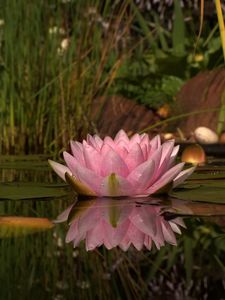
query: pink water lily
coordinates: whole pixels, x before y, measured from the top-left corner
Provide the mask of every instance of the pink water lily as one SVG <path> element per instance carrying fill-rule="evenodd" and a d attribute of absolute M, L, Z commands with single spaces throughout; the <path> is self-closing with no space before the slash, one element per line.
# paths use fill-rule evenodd
<path fill-rule="evenodd" d="M 93 250 L 97 247 L 104 245 L 107 249 L 111 249 L 115 247 L 119 247 L 126 252 L 130 246 L 134 246 L 138 251 L 144 248 L 151 250 L 154 244 L 158 250 L 167 243 L 176 245 L 176 238 L 175 233 L 181 234 L 180 227 L 186 227 L 180 217 L 175 217 L 167 221 L 162 213 L 164 207 L 157 205 L 147 205 L 153 201 L 149 198 L 145 204 L 138 205 L 133 201 L 126 200 L 122 201 L 109 200 L 109 199 L 96 200 L 87 202 L 83 201 L 71 206 L 59 216 L 55 222 L 62 222 L 67 220 L 69 215 L 69 229 L 66 238 L 66 242 L 72 242 L 74 247 L 77 247 L 81 241 L 85 241 L 86 251 Z"/>
<path fill-rule="evenodd" d="M 71 154 L 65 151 L 63 154 L 66 166 L 50 160 L 49 162 L 54 171 L 64 180 L 71 184 L 77 192 L 79 194 L 94 196 L 146 196 L 157 193 L 167 186 L 175 187 L 186 179 L 194 170 L 194 167 L 182 171 L 184 163 L 175 164 L 175 160 L 180 146 L 174 146 L 174 140 L 168 141 L 162 144 L 159 135 L 150 140 L 148 134 L 135 134 L 130 139 L 122 129 L 117 134 L 114 139 L 108 136 L 102 139 L 97 135 L 92 136 L 88 135 L 86 140 L 81 143 L 76 141 L 71 141 Z"/>

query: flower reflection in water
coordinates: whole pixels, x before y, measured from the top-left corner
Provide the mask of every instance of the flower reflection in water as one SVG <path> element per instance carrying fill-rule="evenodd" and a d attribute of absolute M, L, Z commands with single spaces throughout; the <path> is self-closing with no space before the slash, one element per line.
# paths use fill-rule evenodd
<path fill-rule="evenodd" d="M 164 214 L 165 206 L 159 205 L 156 200 L 143 198 L 143 202 L 138 203 L 137 199 L 121 200 L 106 198 L 90 200 L 82 200 L 78 201 L 69 207 L 57 218 L 56 223 L 62 222 L 67 220 L 70 227 L 66 237 L 66 242 L 73 242 L 74 247 L 78 246 L 81 241 L 84 239 L 87 251 L 92 250 L 104 244 L 107 249 L 111 249 L 118 246 L 125 251 L 132 245 L 138 250 L 145 248 L 151 250 L 154 243 L 157 249 L 168 243 L 176 246 L 176 238 L 175 233 L 181 234 L 180 227 L 185 227 L 182 219 L 178 217 L 167 219 Z"/>

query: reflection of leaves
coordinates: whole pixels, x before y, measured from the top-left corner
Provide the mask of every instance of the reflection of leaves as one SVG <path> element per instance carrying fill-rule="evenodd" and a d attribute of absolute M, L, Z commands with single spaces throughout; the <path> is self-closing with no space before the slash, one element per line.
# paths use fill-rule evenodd
<path fill-rule="evenodd" d="M 54 225 L 51 221 L 45 218 L 35 218 L 25 217 L 10 216 L 6 217 L 0 217 L 0 238 L 8 238 L 21 236 L 47 230 L 52 228 Z"/>

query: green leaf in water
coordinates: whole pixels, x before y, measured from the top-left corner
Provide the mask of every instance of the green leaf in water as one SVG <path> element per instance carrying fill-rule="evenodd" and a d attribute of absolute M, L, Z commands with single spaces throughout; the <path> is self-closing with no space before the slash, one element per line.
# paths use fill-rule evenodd
<path fill-rule="evenodd" d="M 0 183 L 0 199 L 9 199 L 13 200 L 26 199 L 44 198 L 61 197 L 68 195 L 69 190 L 67 186 L 66 185 L 58 184 L 60 185 L 52 184 L 54 185 L 48 184 L 49 185 L 45 184 L 30 182 L 24 183 L 15 183 L 11 182 L 13 183 Z"/>
<path fill-rule="evenodd" d="M 218 203 L 225 204 L 225 184 L 223 183 L 215 182 L 215 184 L 200 185 L 198 188 L 192 189 L 177 189 L 173 190 L 170 194 L 170 196 L 175 197 L 182 200 L 195 201 L 201 201 L 211 203 Z"/>

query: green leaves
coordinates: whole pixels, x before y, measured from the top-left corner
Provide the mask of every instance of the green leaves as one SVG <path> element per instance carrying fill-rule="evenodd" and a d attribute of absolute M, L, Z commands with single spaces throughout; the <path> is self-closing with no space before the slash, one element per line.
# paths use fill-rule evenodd
<path fill-rule="evenodd" d="M 43 198 L 58 197 L 62 197 L 68 195 L 69 191 L 68 187 L 64 184 L 49 184 L 30 182 L 23 183 L 19 182 L 13 182 L 9 183 L 0 183 L 0 200 L 5 199 L 17 200 L 22 199 L 32 199 Z"/>
<path fill-rule="evenodd" d="M 212 203 L 216 203 L 225 204 L 225 174 L 223 166 L 222 168 L 217 167 L 216 170 L 212 167 L 208 167 L 201 169 L 201 173 L 194 173 L 189 179 L 186 183 L 178 188 L 171 191 L 170 196 L 175 197 L 182 200 L 193 201 L 198 201 Z"/>

